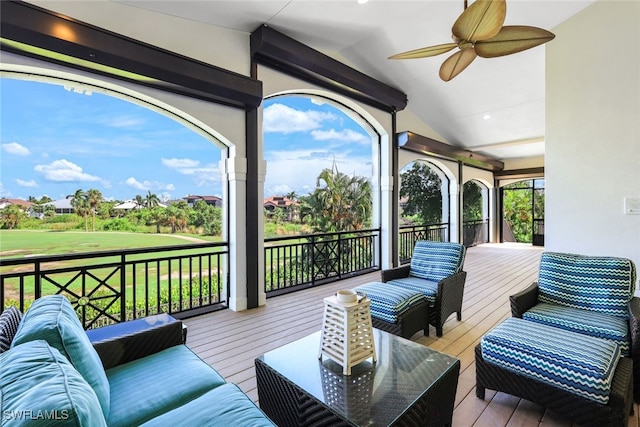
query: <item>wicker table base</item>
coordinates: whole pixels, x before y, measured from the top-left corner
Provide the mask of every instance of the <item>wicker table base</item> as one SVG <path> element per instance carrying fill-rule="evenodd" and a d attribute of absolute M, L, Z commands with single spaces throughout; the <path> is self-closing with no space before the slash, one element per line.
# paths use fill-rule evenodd
<path fill-rule="evenodd" d="M 451 426 L 453 409 L 460 365 L 459 360 L 397 336 L 374 328 L 374 335 L 378 362 L 366 361 L 354 366 L 350 376 L 342 375 L 342 368 L 332 360 L 318 360 L 317 354 L 321 333 L 314 334 L 265 354 L 255 360 L 257 384 L 260 408 L 279 426 L 353 426 L 357 425 L 396 426 Z"/>
<path fill-rule="evenodd" d="M 625 358 L 620 359 L 614 375 L 609 402 L 606 406 L 536 380 L 523 376 L 486 362 L 482 357 L 481 345 L 479 343 L 475 349 L 476 373 L 476 396 L 484 400 L 485 389 L 500 391 L 529 400 L 572 420 L 576 423 L 586 427 L 615 426 L 627 426 L 633 403 L 633 388 L 632 379 L 633 363 L 631 359 Z"/>

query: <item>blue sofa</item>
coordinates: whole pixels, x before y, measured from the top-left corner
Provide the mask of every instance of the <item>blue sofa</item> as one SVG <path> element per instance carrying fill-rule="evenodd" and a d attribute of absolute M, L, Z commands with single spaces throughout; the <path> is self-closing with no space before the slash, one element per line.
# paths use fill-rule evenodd
<path fill-rule="evenodd" d="M 100 329 L 88 334 L 84 331 L 73 308 L 67 299 L 61 296 L 48 296 L 35 301 L 22 318 L 12 340 L 10 349 L 0 355 L 0 390 L 2 398 L 2 425 L 127 426 L 205 426 L 218 425 L 273 426 L 272 422 L 236 385 L 228 383 L 213 369 L 183 344 L 182 323 L 167 316 L 153 317 Z"/>

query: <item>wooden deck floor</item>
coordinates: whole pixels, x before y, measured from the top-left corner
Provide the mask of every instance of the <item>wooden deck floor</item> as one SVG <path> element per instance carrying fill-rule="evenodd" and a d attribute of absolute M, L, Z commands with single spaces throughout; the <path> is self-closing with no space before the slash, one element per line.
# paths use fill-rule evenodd
<path fill-rule="evenodd" d="M 468 249 L 465 264 L 467 275 L 461 323 L 452 315 L 445 325 L 443 338 L 436 338 L 433 326 L 430 337 L 424 337 L 420 331 L 412 340 L 461 359 L 461 371 L 457 390 L 453 422 L 453 427 L 480 426 L 571 426 L 571 423 L 535 404 L 509 395 L 488 390 L 484 402 L 475 396 L 475 379 L 474 348 L 484 333 L 510 315 L 508 296 L 535 281 L 540 255 L 543 249 L 524 245 L 502 244 L 486 244 Z M 223 375 L 228 381 L 236 384 L 259 404 L 255 380 L 254 359 L 261 354 L 319 330 L 321 326 L 323 310 L 323 298 L 339 289 L 352 288 L 359 284 L 379 280 L 378 272 L 327 285 L 269 299 L 266 306 L 242 312 L 223 311 L 185 320 L 188 327 L 188 346 Z M 640 411 L 636 404 L 634 415 L 629 418 L 628 427 L 638 427 Z"/>

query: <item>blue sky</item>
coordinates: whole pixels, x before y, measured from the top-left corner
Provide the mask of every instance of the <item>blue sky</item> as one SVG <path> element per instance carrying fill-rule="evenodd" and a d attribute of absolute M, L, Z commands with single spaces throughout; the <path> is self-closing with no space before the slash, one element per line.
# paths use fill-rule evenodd
<path fill-rule="evenodd" d="M 106 199 L 127 200 L 151 191 L 166 200 L 183 197 L 188 194 L 222 195 L 218 164 L 222 155 L 220 149 L 195 132 L 170 118 L 138 105 L 100 93 L 85 95 L 66 90 L 63 86 L 44 83 L 3 78 L 0 82 L 1 99 L 0 122 L 0 197 L 21 198 L 48 196 L 55 200 L 74 193 L 78 189 L 98 188 Z M 301 196 L 312 191 L 318 174 L 335 161 L 341 172 L 371 176 L 371 140 L 355 122 L 334 107 L 299 97 L 276 97 L 264 102 L 264 128 L 265 158 L 268 162 L 264 196 L 281 195 L 294 191 Z"/>

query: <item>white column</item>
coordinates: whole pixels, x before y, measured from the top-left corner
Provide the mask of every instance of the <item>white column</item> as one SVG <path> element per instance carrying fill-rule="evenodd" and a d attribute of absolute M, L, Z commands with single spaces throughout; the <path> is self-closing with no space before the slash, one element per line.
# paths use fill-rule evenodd
<path fill-rule="evenodd" d="M 246 187 L 247 159 L 243 157 L 234 157 L 235 150 L 231 150 L 231 158 L 222 160 L 220 169 L 228 181 L 228 190 L 227 217 L 229 226 L 227 238 L 229 245 L 229 278 L 231 285 L 228 297 L 228 307 L 234 311 L 247 310 L 246 277 L 246 224 L 244 220 L 246 209 Z"/>

